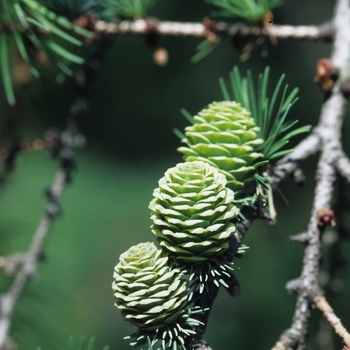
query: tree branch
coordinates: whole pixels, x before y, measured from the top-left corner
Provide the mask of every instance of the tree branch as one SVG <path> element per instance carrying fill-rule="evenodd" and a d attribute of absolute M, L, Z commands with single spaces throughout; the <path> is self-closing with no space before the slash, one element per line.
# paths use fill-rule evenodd
<path fill-rule="evenodd" d="M 14 281 L 7 293 L 1 296 L 0 303 L 0 349 L 4 349 L 6 344 L 9 342 L 8 335 L 11 324 L 13 314 L 16 304 L 26 285 L 35 274 L 36 269 L 35 265 L 40 260 L 47 235 L 55 219 L 59 213 L 58 206 L 58 202 L 69 179 L 72 168 L 71 166 L 73 159 L 74 141 L 70 140 L 71 142 L 64 147 L 66 154 L 69 158 L 63 158 L 60 169 L 57 172 L 49 191 L 49 203 L 47 204 L 45 212 L 40 221 L 32 240 L 31 246 L 24 256 L 22 262 L 21 268 L 17 273 Z M 67 132 L 73 139 L 75 136 L 75 128 L 68 128 Z"/>
<path fill-rule="evenodd" d="M 342 127 L 343 115 L 347 102 L 343 96 L 340 88 L 340 83 L 335 84 L 331 96 L 323 104 L 319 124 L 308 139 L 317 135 L 319 140 L 318 147 L 320 147 L 321 153 L 316 173 L 315 195 L 307 235 L 309 238 L 305 249 L 301 274 L 297 291 L 299 293 L 291 327 L 283 333 L 272 350 L 304 349 L 312 304 L 312 295 L 319 289 L 317 278 L 318 279 L 319 266 L 321 257 L 321 235 L 325 227 L 320 226 L 318 214 L 322 209 L 329 208 L 331 203 L 331 197 L 336 176 L 336 164 L 341 150 L 341 127 Z M 334 66 L 340 70 L 340 77 L 346 77 L 348 75 L 348 61 L 350 59 L 350 38 L 348 34 L 350 30 L 350 6 L 347 0 L 338 0 L 335 11 L 335 41 L 331 60 Z M 304 147 L 308 152 L 301 152 L 301 158 L 295 157 L 295 154 L 289 156 L 292 159 L 301 159 L 310 153 L 310 150 L 317 150 L 315 141 L 312 146 Z M 300 145 L 295 151 L 300 153 Z M 291 171 L 289 167 L 285 173 Z"/>
<path fill-rule="evenodd" d="M 333 26 L 328 23 L 318 26 L 303 26 L 275 25 L 263 28 L 258 26 L 247 27 L 249 26 L 240 27 L 227 23 L 222 22 L 214 23 L 210 30 L 216 34 L 222 36 L 227 36 L 231 37 L 235 36 L 246 38 L 272 35 L 278 39 L 283 40 L 290 39 L 295 40 L 318 41 L 330 42 L 333 37 Z M 158 35 L 169 36 L 201 37 L 206 38 L 208 34 L 208 29 L 204 23 L 173 22 L 167 21 L 159 21 L 152 19 L 152 23 L 156 23 L 156 27 L 151 29 L 156 31 Z M 116 23 L 108 23 L 100 20 L 95 23 L 94 32 L 99 34 L 118 35 L 132 34 L 137 35 L 144 35 L 148 33 L 149 29 L 148 22 L 151 19 L 138 19 L 131 21 L 123 21 Z"/>

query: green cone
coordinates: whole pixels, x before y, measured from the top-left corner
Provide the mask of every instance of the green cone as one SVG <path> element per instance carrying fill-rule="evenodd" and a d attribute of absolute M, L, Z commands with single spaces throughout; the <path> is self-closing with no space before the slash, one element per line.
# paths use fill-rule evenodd
<path fill-rule="evenodd" d="M 127 251 L 120 256 L 119 263 L 115 266 L 112 287 L 116 301 L 115 305 L 121 310 L 122 316 L 135 325 L 143 332 L 151 331 L 155 331 L 175 322 L 182 317 L 186 305 L 188 301 L 187 288 L 187 282 L 183 280 L 179 269 L 170 267 L 168 257 L 152 243 L 147 242 L 133 246 Z"/>
<path fill-rule="evenodd" d="M 212 260 L 226 251 L 229 247 L 229 240 L 236 230 L 234 224 L 230 222 L 238 213 L 238 208 L 233 204 L 234 196 L 233 191 L 226 187 L 226 177 L 216 168 L 202 161 L 179 163 L 176 167 L 167 170 L 164 177 L 159 180 L 159 187 L 153 191 L 154 198 L 149 205 L 152 212 L 151 218 L 153 222 L 151 229 L 156 236 L 162 248 L 178 261 L 192 264 L 196 264 Z"/>
<path fill-rule="evenodd" d="M 199 160 L 204 161 L 218 168 L 226 177 L 228 181 L 227 186 L 232 189 L 237 197 L 242 195 L 242 190 L 246 194 L 254 192 L 255 187 L 254 182 L 255 164 L 263 160 L 264 155 L 259 152 L 260 146 L 265 141 L 258 137 L 259 130 L 249 112 L 238 103 L 231 101 L 223 101 L 221 102 L 214 102 L 194 116 L 195 123 L 185 129 L 185 137 L 182 141 L 187 144 L 187 147 L 181 147 L 177 150 L 184 154 L 186 161 L 190 161 Z"/>

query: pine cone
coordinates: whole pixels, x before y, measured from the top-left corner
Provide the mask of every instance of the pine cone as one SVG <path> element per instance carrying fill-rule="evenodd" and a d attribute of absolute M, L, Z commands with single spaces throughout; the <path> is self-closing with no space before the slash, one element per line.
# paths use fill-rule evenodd
<path fill-rule="evenodd" d="M 166 326 L 178 320 L 184 312 L 184 308 L 188 302 L 187 289 L 187 282 L 182 279 L 181 271 L 176 268 L 171 268 L 168 264 L 168 257 L 152 243 L 148 242 L 133 246 L 127 251 L 121 254 L 119 262 L 115 267 L 113 276 L 114 280 L 112 286 L 116 302 L 115 304 L 122 312 L 122 316 L 132 323 L 137 326 L 143 331 L 153 331 Z"/>
<path fill-rule="evenodd" d="M 226 251 L 229 247 L 229 240 L 236 230 L 235 225 L 229 221 L 238 214 L 238 208 L 233 204 L 234 192 L 226 187 L 227 180 L 224 175 L 220 173 L 218 169 L 204 162 L 198 161 L 181 163 L 174 167 L 167 170 L 164 177 L 159 180 L 159 187 L 153 191 L 154 198 L 149 205 L 152 212 L 151 218 L 153 222 L 151 229 L 156 236 L 162 248 L 178 261 L 185 263 L 196 264 L 212 260 Z"/>
<path fill-rule="evenodd" d="M 255 164 L 263 159 L 264 155 L 259 152 L 259 146 L 265 141 L 258 137 L 259 130 L 249 112 L 238 103 L 231 101 L 223 101 L 221 102 L 214 102 L 194 116 L 195 123 L 185 129 L 186 138 L 182 140 L 189 147 L 181 147 L 177 150 L 184 154 L 186 161 L 190 161 L 199 160 L 204 161 L 218 168 L 226 176 L 228 181 L 227 186 L 235 192 L 236 197 L 240 196 L 242 190 L 249 193 L 254 192 L 254 180 Z"/>

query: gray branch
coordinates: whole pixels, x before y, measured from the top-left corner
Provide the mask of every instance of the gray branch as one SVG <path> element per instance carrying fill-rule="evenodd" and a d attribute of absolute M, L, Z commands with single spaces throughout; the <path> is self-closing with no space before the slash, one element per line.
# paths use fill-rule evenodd
<path fill-rule="evenodd" d="M 286 176 L 290 175 L 296 171 L 300 166 L 302 162 L 320 150 L 321 142 L 321 138 L 318 132 L 320 128 L 315 128 L 312 133 L 296 146 L 293 153 L 289 154 L 277 162 L 270 176 L 271 178 L 271 183 L 273 188 L 276 188 L 281 181 L 285 179 Z"/>
<path fill-rule="evenodd" d="M 14 345 L 9 337 L 9 333 L 12 321 L 12 317 L 17 303 L 26 285 L 36 274 L 37 270 L 36 265 L 40 261 L 44 251 L 45 242 L 54 221 L 60 215 L 59 204 L 60 198 L 67 183 L 70 181 L 71 173 L 74 167 L 74 162 L 75 150 L 77 146 L 81 146 L 81 138 L 77 133 L 76 121 L 73 117 L 68 123 L 67 129 L 62 132 L 54 131 L 57 135 L 57 142 L 53 142 L 51 146 L 50 153 L 53 158 L 57 157 L 60 153 L 60 166 L 56 173 L 53 181 L 47 192 L 48 202 L 34 234 L 29 248 L 21 258 L 20 268 L 17 271 L 13 282 L 6 293 L 0 296 L 0 350 L 16 349 Z M 54 149 L 58 152 L 57 154 Z"/>
<path fill-rule="evenodd" d="M 343 153 L 345 152 L 339 152 L 339 155 L 337 159 L 336 158 L 335 166 L 339 174 L 345 178 L 348 183 L 350 183 L 350 161 L 348 157 Z"/>
<path fill-rule="evenodd" d="M 247 26 L 239 28 L 231 24 L 222 22 L 215 23 L 211 29 L 207 28 L 204 23 L 194 23 L 180 22 L 160 21 L 152 20 L 153 25 L 152 30 L 162 36 L 173 36 L 196 37 L 206 38 L 210 30 L 214 33 L 221 36 L 237 36 L 243 38 L 266 36 L 271 35 L 280 40 L 290 39 L 295 40 L 320 41 L 331 41 L 333 37 L 333 26 L 328 23 L 318 26 L 303 26 L 275 25 L 263 28 L 258 26 Z M 123 35 L 127 34 L 144 35 L 148 33 L 149 29 L 149 19 L 137 19 L 132 21 L 124 21 L 113 23 L 109 23 L 102 21 L 96 21 L 94 29 L 95 33 L 113 35 Z"/>
<path fill-rule="evenodd" d="M 28 281 L 34 276 L 36 269 L 35 265 L 41 256 L 46 238 L 55 218 L 52 211 L 53 202 L 49 202 L 46 208 L 45 212 L 40 221 L 32 240 L 31 246 L 24 256 L 21 268 L 18 272 L 12 285 L 6 294 L 2 295 L 0 299 L 0 349 L 3 349 L 9 340 L 8 335 L 11 324 L 12 317 L 17 301 Z M 67 182 L 67 178 L 69 175 L 66 169 L 60 168 L 57 172 L 53 181 L 50 191 L 56 202 L 60 198 Z"/>
<path fill-rule="evenodd" d="M 272 350 L 301 350 L 305 348 L 306 337 L 308 330 L 308 325 L 313 302 L 312 297 L 319 289 L 318 282 L 318 277 L 321 254 L 321 235 L 324 228 L 320 226 L 317 218 L 320 211 L 326 208 L 330 208 L 333 189 L 337 170 L 341 173 L 340 168 L 344 169 L 343 175 L 348 179 L 349 161 L 345 156 L 341 157 L 343 153 L 341 149 L 341 130 L 346 103 L 340 88 L 340 83 L 336 83 L 330 97 L 323 103 L 319 125 L 314 129 L 313 133 L 298 146 L 295 151 L 277 164 L 275 169 L 274 180 L 276 184 L 289 173 L 293 172 L 300 163 L 310 155 L 319 150 L 320 154 L 316 176 L 316 185 L 313 206 L 307 232 L 308 240 L 304 253 L 302 272 L 299 281 L 297 302 L 291 327 L 284 332 Z M 348 62 L 350 58 L 350 5 L 348 0 L 338 0 L 335 11 L 335 38 L 331 60 L 334 66 L 339 69 L 341 78 L 348 77 Z"/>
<path fill-rule="evenodd" d="M 84 145 L 84 138 L 78 134 L 78 122 L 85 113 L 87 108 L 89 91 L 95 76 L 101 64 L 102 59 L 110 47 L 111 39 L 102 36 L 99 40 L 89 60 L 83 68 L 76 73 L 76 86 L 79 92 L 79 96 L 71 106 L 66 130 L 62 132 L 52 131 L 48 133 L 51 140 L 50 156 L 56 159 L 59 155 L 61 159 L 61 164 L 47 193 L 49 201 L 35 233 L 32 239 L 32 242 L 28 250 L 25 254 L 20 268 L 17 272 L 14 280 L 8 291 L 0 297 L 0 350 L 7 350 L 15 348 L 9 337 L 9 332 L 15 307 L 18 300 L 22 293 L 24 288 L 36 272 L 36 264 L 40 259 L 43 252 L 45 242 L 55 218 L 59 215 L 59 200 L 66 185 L 70 180 L 72 171 L 75 164 L 75 149 Z"/>

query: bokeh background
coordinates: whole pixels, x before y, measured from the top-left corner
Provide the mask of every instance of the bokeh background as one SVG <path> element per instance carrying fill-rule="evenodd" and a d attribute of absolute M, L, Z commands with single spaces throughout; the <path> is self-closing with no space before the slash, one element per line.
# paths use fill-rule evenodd
<path fill-rule="evenodd" d="M 133 332 L 133 328 L 123 321 L 118 310 L 114 307 L 111 287 L 113 268 L 122 252 L 141 241 L 155 241 L 151 232 L 148 205 L 158 180 L 168 168 L 181 161 L 181 156 L 176 150 L 180 143 L 172 130 L 176 127 L 182 131 L 187 122 L 180 112 L 181 107 L 194 114 L 212 101 L 222 99 L 217 78 L 227 76 L 235 64 L 244 72 L 250 68 L 256 77 L 268 64 L 271 68 L 270 84 L 274 85 L 283 72 L 290 87 L 300 86 L 300 98 L 290 115 L 304 124 L 316 125 L 323 97 L 313 80 L 316 60 L 330 55 L 332 45 L 326 43 L 283 41 L 273 47 L 267 40 L 245 64 L 239 61 L 240 52 L 233 49 L 228 40 L 224 40 L 218 49 L 195 65 L 189 63 L 201 39 L 168 37 L 161 38 L 161 43 L 169 52 L 169 64 L 164 67 L 156 66 L 141 36 L 123 36 L 116 38 L 103 63 L 92 89 L 89 111 L 82 124 L 82 131 L 87 140 L 87 146 L 77 154 L 77 168 L 62 198 L 62 215 L 55 223 L 45 250 L 47 260 L 40 265 L 36 279 L 28 286 L 17 310 L 12 334 L 21 349 L 63 350 L 67 348 L 67 339 L 71 334 L 77 340 L 83 335 L 96 337 L 97 350 L 108 344 L 113 350 L 130 348 L 123 337 Z M 287 203 L 276 193 L 278 223 L 272 227 L 265 222 L 256 222 L 244 241 L 250 248 L 242 259 L 237 261 L 237 274 L 242 290 L 241 296 L 233 299 L 221 290 L 212 311 L 205 338 L 214 349 L 270 349 L 282 331 L 290 325 L 296 298 L 285 291 L 285 283 L 299 275 L 303 248 L 288 241 L 288 237 L 306 229 L 311 208 L 317 156 L 302 166 L 308 179 L 302 189 L 288 179 L 281 185 L 281 191 L 287 199 Z M 46 203 L 43 193 L 52 180 L 58 165 L 43 152 L 27 152 L 20 155 L 15 170 L 0 187 L 0 256 L 27 249 Z M 19 134 L 27 139 L 40 138 L 49 127 L 64 128 L 68 109 L 77 95 L 69 78 L 61 85 L 55 85 L 51 75 L 46 80 L 46 92 L 41 83 L 34 83 L 26 90 L 21 112 Z M 276 24 L 320 24 L 332 18 L 334 0 L 288 0 L 273 12 Z M 200 22 L 213 8 L 199 0 L 160 0 L 149 14 L 164 20 Z M 330 301 L 346 325 L 350 328 L 350 290 L 349 244 L 346 240 L 339 254 L 345 261 L 344 267 L 338 270 Z M 327 325 L 323 325 L 319 310 L 314 310 L 308 349 L 342 349 L 339 340 L 334 347 L 327 345 Z M 5 291 L 12 279 L 0 273 L 1 292 Z M 1 90 L 0 117 L 6 111 L 4 94 Z M 346 188 L 336 188 L 335 205 L 340 191 L 345 194 Z M 325 248 L 324 267 L 329 265 L 327 258 L 330 250 Z M 344 206 L 344 220 L 350 218 Z"/>

